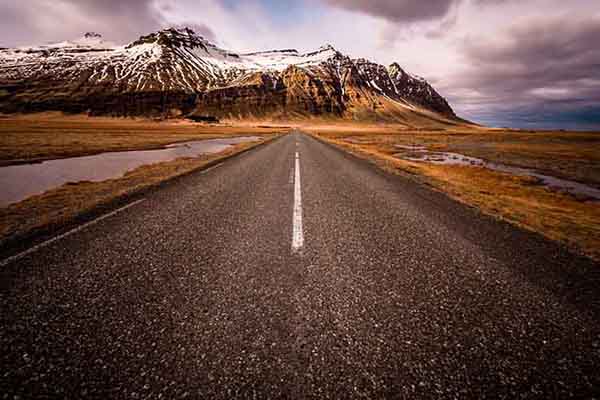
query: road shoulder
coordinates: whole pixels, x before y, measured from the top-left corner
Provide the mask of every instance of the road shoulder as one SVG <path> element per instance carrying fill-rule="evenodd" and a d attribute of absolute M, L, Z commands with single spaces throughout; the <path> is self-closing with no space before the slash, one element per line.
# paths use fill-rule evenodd
<path fill-rule="evenodd" d="M 330 145 L 356 157 L 367 161 L 386 173 L 398 175 L 442 193 L 493 218 L 507 222 L 515 226 L 541 235 L 565 246 L 572 251 L 598 261 L 600 257 L 600 209 L 595 202 L 587 201 L 580 201 L 567 195 L 550 191 L 525 178 L 474 167 L 430 166 L 398 159 L 375 148 L 321 135 L 314 131 L 309 131 L 311 135 L 322 142 Z"/>
<path fill-rule="evenodd" d="M 142 166 L 118 178 L 100 182 L 81 182 L 65 185 L 0 209 L 0 255 L 5 259 L 30 247 L 75 228 L 142 198 L 151 191 L 157 190 L 166 185 L 173 184 L 191 174 L 206 171 L 232 158 L 277 140 L 282 135 L 274 135 L 261 141 L 238 144 L 220 153 L 192 158 L 177 159 L 173 161 Z"/>

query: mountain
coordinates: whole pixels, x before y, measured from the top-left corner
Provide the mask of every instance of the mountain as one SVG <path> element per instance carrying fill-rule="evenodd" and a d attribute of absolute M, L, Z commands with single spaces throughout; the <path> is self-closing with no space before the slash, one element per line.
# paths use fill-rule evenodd
<path fill-rule="evenodd" d="M 146 35 L 125 46 L 119 46 L 106 42 L 97 33 L 87 33 L 82 39 L 34 47 L 0 49 L 0 112 L 31 112 L 53 110 L 78 113 L 85 112 L 95 115 L 128 115 L 171 116 L 192 115 L 225 118 L 263 118 L 286 119 L 314 117 L 394 121 L 408 123 L 416 119 L 432 119 L 451 123 L 459 120 L 448 103 L 423 79 L 410 75 L 395 63 L 387 67 L 362 59 L 350 59 L 328 44 L 313 52 L 301 53 L 295 50 L 280 50 L 250 53 L 237 53 L 220 48 L 187 28 L 180 29 L 170 28 Z"/>

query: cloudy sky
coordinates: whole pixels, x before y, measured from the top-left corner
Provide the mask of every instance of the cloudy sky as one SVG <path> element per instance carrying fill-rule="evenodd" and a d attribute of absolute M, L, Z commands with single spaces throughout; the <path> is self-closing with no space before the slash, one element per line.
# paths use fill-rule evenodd
<path fill-rule="evenodd" d="M 8 47 L 77 38 L 87 31 L 97 31 L 115 43 L 126 43 L 141 35 L 166 26 L 187 25 L 224 47 L 234 50 L 262 50 L 280 48 L 314 49 L 327 42 L 352 57 L 365 57 L 386 65 L 397 60 L 408 72 L 425 77 L 448 99 L 459 115 L 478 122 L 496 126 L 551 128 L 600 129 L 600 0 L 244 0 L 0 0 L 0 46 Z"/>

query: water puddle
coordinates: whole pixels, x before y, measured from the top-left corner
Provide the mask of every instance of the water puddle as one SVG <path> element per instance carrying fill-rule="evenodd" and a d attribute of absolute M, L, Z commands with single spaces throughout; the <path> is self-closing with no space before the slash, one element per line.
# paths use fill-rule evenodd
<path fill-rule="evenodd" d="M 16 165 L 0 167 L 0 206 L 6 206 L 36 194 L 40 194 L 48 190 L 59 187 L 66 183 L 85 181 L 101 181 L 121 177 L 127 172 L 144 165 L 170 161 L 180 158 L 193 157 L 204 154 L 214 154 L 223 151 L 236 144 L 260 140 L 258 136 L 213 139 L 172 144 L 162 149 L 150 150 L 115 152 L 110 152 L 89 156 L 77 157 L 45 161 L 41 163 Z"/>
<path fill-rule="evenodd" d="M 476 166 L 490 169 L 496 171 L 508 173 L 520 176 L 526 176 L 536 178 L 541 185 L 558 192 L 565 192 L 572 195 L 581 200 L 589 200 L 600 201 L 600 189 L 574 181 L 558 178 L 540 173 L 532 169 L 511 166 L 499 163 L 490 162 L 479 158 L 467 156 L 459 153 L 433 151 L 427 150 L 425 146 L 419 145 L 396 145 L 395 147 L 402 151 L 394 156 L 411 161 L 426 162 L 443 165 L 457 165 Z"/>

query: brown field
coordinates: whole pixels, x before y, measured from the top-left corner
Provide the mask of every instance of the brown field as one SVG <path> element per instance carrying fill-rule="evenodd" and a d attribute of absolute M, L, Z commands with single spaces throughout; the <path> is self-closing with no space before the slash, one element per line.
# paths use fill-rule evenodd
<path fill-rule="evenodd" d="M 154 122 L 146 120 L 138 120 L 99 118 L 89 118 L 81 116 L 63 116 L 56 114 L 37 115 L 0 118 L 0 163 L 5 165 L 20 161 L 46 159 L 94 154 L 100 152 L 160 148 L 170 143 L 230 136 L 251 135 L 262 136 L 267 139 L 276 137 L 276 133 L 286 132 L 286 128 L 242 126 L 244 127 L 202 125 L 184 122 Z M 20 238 L 39 230 L 62 226 L 77 217 L 122 197 L 156 185 L 162 182 L 204 167 L 210 164 L 255 146 L 260 142 L 239 144 L 221 153 L 177 160 L 143 166 L 129 172 L 122 177 L 101 182 L 79 182 L 65 185 L 0 209 L 0 244 Z"/>
<path fill-rule="evenodd" d="M 8 164 L 23 161 L 86 155 L 107 151 L 159 148 L 175 142 L 241 135 L 269 135 L 287 132 L 292 127 L 299 127 L 358 155 L 372 160 L 382 168 L 428 184 L 481 211 L 562 242 L 575 249 L 600 260 L 600 204 L 549 190 L 537 184 L 535 180 L 472 166 L 448 166 L 406 161 L 393 156 L 399 151 L 394 145 L 423 145 L 432 150 L 452 151 L 505 164 L 535 169 L 549 175 L 579 181 L 600 189 L 600 134 L 576 132 L 545 132 L 489 129 L 470 126 L 413 129 L 396 125 L 375 125 L 312 120 L 310 124 L 295 122 L 285 127 L 259 121 L 247 121 L 234 124 L 212 126 L 179 121 L 156 122 L 140 119 L 90 118 L 49 113 L 40 115 L 0 117 L 0 163 Z M 110 201 L 204 166 L 214 160 L 239 152 L 255 144 L 242 144 L 221 154 L 181 160 L 141 167 L 120 178 L 101 182 L 82 182 L 61 187 L 0 210 L 0 241 L 20 236 L 37 229 L 60 224 Z"/>
<path fill-rule="evenodd" d="M 27 161 L 62 158 L 95 154 L 110 151 L 143 150 L 160 148 L 172 143 L 231 136 L 272 134 L 282 132 L 286 128 L 274 127 L 216 125 L 198 124 L 185 121 L 164 121 L 156 122 L 145 119 L 109 118 L 78 116 L 64 116 L 60 112 L 17 116 L 7 116 L 0 118 L 0 165 Z"/>
<path fill-rule="evenodd" d="M 125 196 L 147 189 L 160 183 L 202 168 L 215 162 L 256 146 L 262 142 L 252 142 L 237 145 L 221 153 L 193 158 L 178 159 L 173 161 L 143 166 L 129 172 L 122 177 L 100 182 L 79 182 L 65 185 L 0 209 L 0 244 L 26 236 L 36 231 L 53 227 L 59 227 L 66 224 L 78 216 L 83 215 L 101 206 L 109 204 L 116 199 Z"/>
<path fill-rule="evenodd" d="M 415 130 L 390 127 L 367 126 L 358 128 L 351 126 L 338 125 L 318 126 L 308 126 L 307 130 L 320 133 L 328 138 L 341 139 L 368 147 L 375 147 L 388 154 L 398 153 L 393 145 L 399 144 L 404 145 L 421 144 L 432 150 L 456 152 L 463 154 L 509 165 L 535 169 L 549 175 L 581 182 L 600 188 L 600 133 L 586 132 L 542 131 L 526 131 L 472 128 L 453 128 L 445 130 Z"/>
<path fill-rule="evenodd" d="M 393 156 L 399 152 L 395 145 L 423 145 L 432 150 L 452 151 L 501 163 L 535 169 L 546 174 L 578 181 L 596 187 L 600 187 L 600 133 L 512 131 L 477 128 L 442 130 L 415 130 L 386 127 L 310 126 L 307 130 L 325 140 L 331 142 L 364 158 L 372 160 L 381 167 L 391 172 L 405 175 L 434 187 L 465 203 L 476 207 L 484 213 L 497 217 L 564 243 L 576 250 L 600 260 L 600 203 L 578 199 L 570 195 L 552 191 L 541 186 L 532 178 L 515 176 L 475 166 L 461 166 L 439 165 L 403 160 Z"/>

